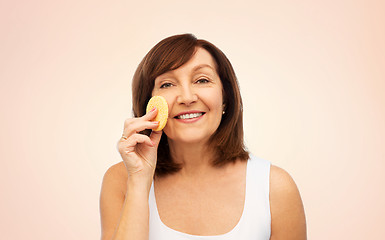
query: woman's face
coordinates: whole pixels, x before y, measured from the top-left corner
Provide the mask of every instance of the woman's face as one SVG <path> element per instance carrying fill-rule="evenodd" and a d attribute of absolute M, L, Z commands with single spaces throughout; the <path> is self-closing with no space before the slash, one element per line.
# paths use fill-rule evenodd
<path fill-rule="evenodd" d="M 172 141 L 189 143 L 206 142 L 217 129 L 221 121 L 223 108 L 222 83 L 216 71 L 216 64 L 209 52 L 202 48 L 198 48 L 196 52 L 189 61 L 177 69 L 164 73 L 156 78 L 152 96 L 160 95 L 166 99 L 169 109 L 169 116 L 167 124 L 163 130 L 167 136 Z"/>

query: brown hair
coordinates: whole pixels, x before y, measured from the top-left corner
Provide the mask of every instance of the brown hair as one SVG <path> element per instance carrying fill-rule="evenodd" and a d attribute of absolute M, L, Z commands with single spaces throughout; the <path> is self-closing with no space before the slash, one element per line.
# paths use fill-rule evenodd
<path fill-rule="evenodd" d="M 151 97 L 152 91 L 154 87 L 155 78 L 167 72 L 178 68 L 187 62 L 194 54 L 197 48 L 200 47 L 208 51 L 214 59 L 217 65 L 217 71 L 222 83 L 224 94 L 225 113 L 222 116 L 221 122 L 215 133 L 210 137 L 209 144 L 214 149 L 216 158 L 212 162 L 213 166 L 222 166 L 226 164 L 238 160 L 248 160 L 249 154 L 245 148 L 243 140 L 243 109 L 238 82 L 235 73 L 231 64 L 223 52 L 208 41 L 197 39 L 193 34 L 182 34 L 169 37 L 161 41 L 150 50 L 140 63 L 134 75 L 132 84 L 133 112 L 135 117 L 144 116 L 147 103 Z M 162 176 L 176 172 L 182 167 L 173 161 L 169 149 L 167 141 L 167 136 L 163 133 L 158 149 L 158 156 L 155 176 Z M 149 131 L 142 132 L 148 135 Z"/>

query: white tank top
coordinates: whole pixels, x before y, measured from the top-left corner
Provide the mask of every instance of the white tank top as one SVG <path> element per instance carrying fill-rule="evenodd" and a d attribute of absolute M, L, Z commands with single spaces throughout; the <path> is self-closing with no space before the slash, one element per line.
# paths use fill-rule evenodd
<path fill-rule="evenodd" d="M 160 219 L 157 208 L 154 191 L 154 184 L 152 184 L 149 195 L 149 209 L 150 213 L 149 222 L 149 240 L 207 240 L 266 240 L 270 239 L 271 227 L 271 221 L 269 197 L 269 188 L 270 162 L 266 160 L 250 155 L 250 158 L 247 163 L 246 180 L 246 190 L 244 208 L 241 218 L 235 227 L 230 231 L 224 234 L 207 236 L 193 235 L 177 231 L 166 226 Z"/>

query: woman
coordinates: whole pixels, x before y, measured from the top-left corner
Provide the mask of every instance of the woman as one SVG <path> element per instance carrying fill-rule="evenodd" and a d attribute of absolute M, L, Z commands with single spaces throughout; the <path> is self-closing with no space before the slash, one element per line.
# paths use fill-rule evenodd
<path fill-rule="evenodd" d="M 107 170 L 103 180 L 100 203 L 102 230 L 102 239 L 168 240 L 177 239 L 245 239 L 306 239 L 306 226 L 303 206 L 297 187 L 288 173 L 264 160 L 253 156 L 246 151 L 243 142 L 242 103 L 237 81 L 232 66 L 224 54 L 212 44 L 203 40 L 197 40 L 191 33 L 169 37 L 161 41 L 147 54 L 139 65 L 133 79 L 133 109 L 135 117 L 125 121 L 123 134 L 118 143 L 118 148 L 123 160 Z M 145 114 L 146 105 L 150 98 L 159 95 L 166 99 L 169 109 L 168 121 L 163 131 L 150 131 L 157 128 L 158 122 L 152 121 L 158 113 L 156 108 Z"/>

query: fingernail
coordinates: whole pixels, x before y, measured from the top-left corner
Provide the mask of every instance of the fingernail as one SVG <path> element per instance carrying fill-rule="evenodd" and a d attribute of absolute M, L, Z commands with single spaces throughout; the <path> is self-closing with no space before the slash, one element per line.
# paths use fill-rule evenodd
<path fill-rule="evenodd" d="M 156 107 L 153 107 L 150 112 L 151 112 L 155 111 Z"/>
<path fill-rule="evenodd" d="M 161 122 L 157 121 L 153 121 L 154 126 L 155 125 L 157 125 Z"/>
<path fill-rule="evenodd" d="M 153 145 L 154 146 L 155 146 L 155 142 L 151 140 L 151 141 Z"/>

